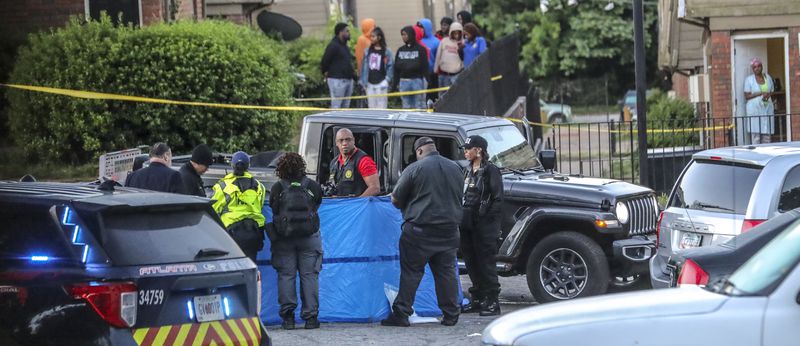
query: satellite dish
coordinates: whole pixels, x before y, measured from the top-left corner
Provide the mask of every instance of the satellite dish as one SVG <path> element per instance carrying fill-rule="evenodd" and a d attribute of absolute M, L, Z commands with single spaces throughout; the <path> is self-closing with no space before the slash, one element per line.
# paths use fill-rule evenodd
<path fill-rule="evenodd" d="M 260 29 L 267 34 L 272 34 L 279 33 L 284 40 L 289 41 L 299 38 L 302 34 L 302 26 L 297 21 L 290 17 L 275 12 L 263 11 L 257 17 L 257 23 Z"/>

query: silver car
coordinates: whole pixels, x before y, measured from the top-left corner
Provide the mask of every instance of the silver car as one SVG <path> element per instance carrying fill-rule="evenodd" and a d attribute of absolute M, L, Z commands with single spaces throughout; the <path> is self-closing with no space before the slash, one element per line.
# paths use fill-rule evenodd
<path fill-rule="evenodd" d="M 800 225 L 799 219 L 765 246 L 728 278 L 708 287 L 688 286 L 676 289 L 617 294 L 546 304 L 517 311 L 499 318 L 491 323 L 482 333 L 483 345 L 537 345 L 558 346 L 577 345 L 610 346 L 623 345 L 662 346 L 667 345 L 696 346 L 715 345 L 740 346 L 797 345 L 800 340 L 798 294 L 800 288 Z"/>
<path fill-rule="evenodd" d="M 674 271 L 667 269 L 668 258 L 679 250 L 722 243 L 774 216 L 800 206 L 800 142 L 770 144 L 730 147 L 707 150 L 695 154 L 677 181 L 670 195 L 666 209 L 660 214 L 657 232 L 657 254 L 650 261 L 651 284 L 655 288 L 669 287 Z"/>
<path fill-rule="evenodd" d="M 572 121 L 572 110 L 570 106 L 564 104 L 556 103 L 547 103 L 540 99 L 540 109 L 542 117 L 542 120 L 545 120 L 549 123 L 568 123 Z"/>

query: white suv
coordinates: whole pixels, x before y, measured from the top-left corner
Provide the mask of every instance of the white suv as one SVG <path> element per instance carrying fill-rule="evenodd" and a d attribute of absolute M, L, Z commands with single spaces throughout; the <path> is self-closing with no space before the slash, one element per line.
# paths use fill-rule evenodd
<path fill-rule="evenodd" d="M 785 211 L 800 207 L 800 142 L 729 147 L 707 150 L 695 154 L 677 181 L 670 195 L 666 209 L 660 214 L 657 230 L 657 254 L 650 261 L 651 282 L 654 288 L 669 287 L 671 270 L 667 270 L 668 259 L 675 252 L 684 249 L 722 243 Z"/>

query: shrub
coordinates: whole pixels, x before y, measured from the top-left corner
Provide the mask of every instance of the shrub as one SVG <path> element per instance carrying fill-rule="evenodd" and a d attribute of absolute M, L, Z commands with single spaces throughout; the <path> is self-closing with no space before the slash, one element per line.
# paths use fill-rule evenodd
<path fill-rule="evenodd" d="M 143 28 L 116 27 L 107 18 L 83 23 L 74 18 L 65 28 L 50 32 L 31 35 L 29 46 L 22 48 L 10 79 L 11 83 L 105 92 L 176 100 L 255 105 L 283 105 L 289 102 L 292 88 L 288 65 L 279 43 L 249 28 L 219 21 L 183 22 L 157 25 Z M 80 163 L 95 159 L 103 152 L 166 140 L 176 152 L 186 152 L 202 141 L 219 151 L 278 149 L 285 146 L 292 134 L 293 113 L 258 110 L 217 108 L 82 99 L 20 91 L 8 91 L 11 106 L 10 125 L 14 139 L 27 155 L 49 161 Z"/>
<path fill-rule="evenodd" d="M 295 87 L 295 96 L 300 97 L 314 97 L 325 96 L 328 92 L 320 67 L 320 63 L 326 47 L 327 42 L 317 38 L 309 37 L 305 37 L 286 43 L 286 53 L 292 68 L 293 72 L 305 75 L 305 80 L 297 80 Z"/>
<path fill-rule="evenodd" d="M 699 138 L 698 131 L 687 130 L 697 127 L 697 123 L 695 119 L 693 106 L 688 102 L 680 99 L 669 98 L 664 92 L 656 91 L 651 94 L 647 99 L 647 104 L 648 108 L 647 115 L 648 129 L 656 130 L 660 132 L 651 132 L 648 136 L 648 147 L 656 148 L 682 146 L 686 146 L 698 144 Z"/>

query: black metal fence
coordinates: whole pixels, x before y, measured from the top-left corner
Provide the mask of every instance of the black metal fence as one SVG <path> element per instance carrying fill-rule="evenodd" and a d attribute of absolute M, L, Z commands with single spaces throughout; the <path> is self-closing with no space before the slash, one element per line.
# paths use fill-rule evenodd
<path fill-rule="evenodd" d="M 497 40 L 466 69 L 460 73 L 454 85 L 435 103 L 434 108 L 436 112 L 483 115 L 502 115 L 516 100 L 520 96 L 526 96 L 528 83 L 521 78 L 518 64 L 520 48 L 519 35 L 515 33 Z"/>
<path fill-rule="evenodd" d="M 794 138 L 800 138 L 800 114 L 783 114 L 771 116 L 714 118 L 710 117 L 692 120 L 648 121 L 648 136 L 647 155 L 650 168 L 649 175 L 650 187 L 660 193 L 668 193 L 677 178 L 694 153 L 711 148 L 772 142 L 786 142 Z M 558 170 L 562 173 L 623 180 L 638 184 L 640 183 L 637 122 L 610 122 L 553 124 L 544 134 L 545 145 L 558 150 Z M 791 124 L 797 124 L 794 133 Z"/>

